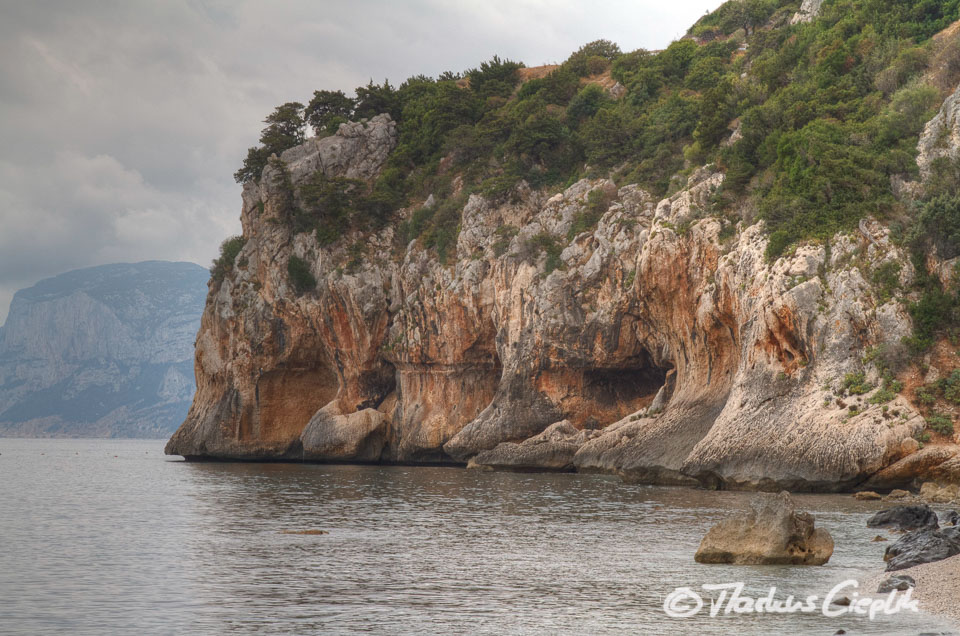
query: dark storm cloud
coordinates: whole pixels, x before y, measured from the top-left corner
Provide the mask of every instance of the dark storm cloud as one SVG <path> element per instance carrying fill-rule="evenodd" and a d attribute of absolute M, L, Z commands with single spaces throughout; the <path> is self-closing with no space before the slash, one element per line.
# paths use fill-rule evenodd
<path fill-rule="evenodd" d="M 561 61 L 581 44 L 602 37 L 617 41 L 624 50 L 663 47 L 720 0 L 568 2 L 488 0 L 483 2 L 313 1 L 231 2 L 217 0 L 0 2 L 0 324 L 14 290 L 64 270 L 110 262 L 154 259 L 210 261 L 223 237 L 238 231 L 239 190 L 230 177 L 262 126 L 261 120 L 276 105 L 287 100 L 307 101 L 315 88 L 351 90 L 371 79 L 397 84 L 411 75 L 465 70 L 496 54 L 533 65 Z"/>

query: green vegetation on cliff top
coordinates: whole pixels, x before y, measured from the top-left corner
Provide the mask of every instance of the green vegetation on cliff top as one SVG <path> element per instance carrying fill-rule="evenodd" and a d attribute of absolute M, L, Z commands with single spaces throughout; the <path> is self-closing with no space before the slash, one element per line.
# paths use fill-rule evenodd
<path fill-rule="evenodd" d="M 799 240 L 823 238 L 854 227 L 862 217 L 903 218 L 910 212 L 893 195 L 890 177 L 915 175 L 917 136 L 942 99 L 940 91 L 919 80 L 930 64 L 932 36 L 958 19 L 960 0 L 826 0 L 815 21 L 789 25 L 799 0 L 731 0 L 696 23 L 688 35 L 663 50 L 622 53 L 615 44 L 603 40 L 587 44 L 551 72 L 523 81 L 522 64 L 496 58 L 462 74 L 445 73 L 436 79 L 417 75 L 394 87 L 388 81 L 357 88 L 355 98 L 338 91 L 318 90 L 306 106 L 296 102 L 284 103 L 268 117 L 258 147 L 252 148 L 235 178 L 240 182 L 258 178 L 270 155 L 302 142 L 307 124 L 320 136 L 334 133 L 339 123 L 388 112 L 398 124 L 399 142 L 380 178 L 373 186 L 318 177 L 301 192 L 308 208 L 295 217 L 299 230 L 316 229 L 321 244 L 335 240 L 347 227 L 376 227 L 387 222 L 395 209 L 432 193 L 442 202 L 434 212 L 423 211 L 403 228 L 406 239 L 422 236 L 443 253 L 455 238 L 459 215 L 452 211 L 453 176 L 463 177 L 464 189 L 496 198 L 508 197 L 522 179 L 533 187 L 560 187 L 583 177 L 610 176 L 619 184 L 635 182 L 660 197 L 677 188 L 692 168 L 711 163 L 727 173 L 720 204 L 747 200 L 771 232 L 768 256 L 774 257 Z M 609 76 L 626 90 L 616 99 L 596 81 Z M 960 69 L 960 52 L 945 60 Z"/>

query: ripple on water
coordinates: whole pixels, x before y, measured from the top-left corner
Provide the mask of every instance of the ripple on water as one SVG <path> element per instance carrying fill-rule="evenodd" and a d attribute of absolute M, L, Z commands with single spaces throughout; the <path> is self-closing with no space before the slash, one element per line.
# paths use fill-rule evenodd
<path fill-rule="evenodd" d="M 903 615 L 875 622 L 847 617 L 743 615 L 711 619 L 704 612 L 691 619 L 667 619 L 662 609 L 663 597 L 677 587 L 741 581 L 758 597 L 775 584 L 779 596 L 825 594 L 834 584 L 880 566 L 884 544 L 873 544 L 864 520 L 880 505 L 841 496 L 796 496 L 834 536 L 837 547 L 829 565 L 810 568 L 699 565 L 691 558 L 703 534 L 715 522 L 749 502 L 750 494 L 624 485 L 610 476 L 479 472 L 452 468 L 196 463 L 174 462 L 162 456 L 163 442 L 80 440 L 0 440 L 0 533 L 7 548 L 0 553 L 0 613 L 3 633 L 218 633 L 376 633 L 381 634 L 480 633 L 825 634 L 841 628 L 856 634 L 911 634 L 944 627 L 928 616 Z M 289 534 L 306 530 L 325 530 L 329 534 Z"/>

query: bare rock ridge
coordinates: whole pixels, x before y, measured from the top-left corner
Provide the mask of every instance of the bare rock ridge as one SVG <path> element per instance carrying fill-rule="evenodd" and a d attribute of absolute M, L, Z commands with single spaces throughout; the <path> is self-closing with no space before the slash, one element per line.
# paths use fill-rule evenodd
<path fill-rule="evenodd" d="M 196 264 L 153 261 L 133 264 L 116 264 L 71 271 L 38 283 L 15 294 L 5 326 L 0 332 L 0 435 L 28 437 L 165 437 L 173 432 L 187 412 L 194 390 L 192 363 L 193 345 L 207 291 L 208 270 Z"/>
<path fill-rule="evenodd" d="M 866 220 L 868 234 L 836 235 L 827 247 L 807 245 L 772 263 L 765 260 L 766 237 L 761 224 L 737 223 L 711 215 L 711 199 L 725 176 L 706 167 L 695 171 L 680 190 L 659 202 L 635 185 L 583 179 L 560 192 L 545 193 L 520 185 L 512 198 L 501 203 L 473 194 L 465 203 L 454 257 L 445 264 L 415 241 L 399 248 L 393 224 L 373 236 L 355 234 L 321 247 L 311 233 L 294 234 L 284 222 L 274 166 L 258 182 L 245 185 L 241 215 L 246 242 L 225 280 L 211 288 L 196 344 L 197 394 L 185 422 L 168 443 L 166 452 L 189 457 L 381 462 L 452 462 L 488 466 L 612 472 L 634 481 L 752 489 L 843 490 L 859 485 L 917 450 L 904 442 L 923 429 L 923 419 L 903 397 L 872 403 L 873 389 L 844 403 L 839 398 L 845 376 L 862 372 L 877 387 L 878 371 L 862 362 L 868 347 L 898 347 L 913 325 L 901 303 L 881 299 L 863 273 L 893 258 L 904 265 L 899 275 L 906 285 L 914 274 L 908 258 L 890 240 L 886 226 Z M 295 184 L 317 169 L 327 175 L 374 179 L 396 141 L 397 129 L 386 114 L 342 127 L 335 136 L 311 140 L 281 156 Z M 287 264 L 292 254 L 306 261 L 318 285 L 299 295 L 289 281 Z M 571 229 L 592 195 L 605 203 L 597 226 L 570 238 Z M 361 240 L 366 254 L 353 264 L 347 247 Z M 907 472 L 886 487 L 916 478 Z"/>

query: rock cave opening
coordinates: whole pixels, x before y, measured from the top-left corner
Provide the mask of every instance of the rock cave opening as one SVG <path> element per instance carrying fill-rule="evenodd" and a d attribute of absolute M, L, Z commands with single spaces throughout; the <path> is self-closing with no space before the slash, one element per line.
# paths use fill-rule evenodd
<path fill-rule="evenodd" d="M 613 367 L 593 368 L 585 371 L 583 377 L 582 395 L 584 402 L 590 405 L 592 411 L 582 421 L 583 428 L 602 428 L 652 404 L 659 391 L 666 386 L 674 367 L 670 363 L 654 364 L 650 356 L 645 353 L 632 358 L 628 365 Z"/>

